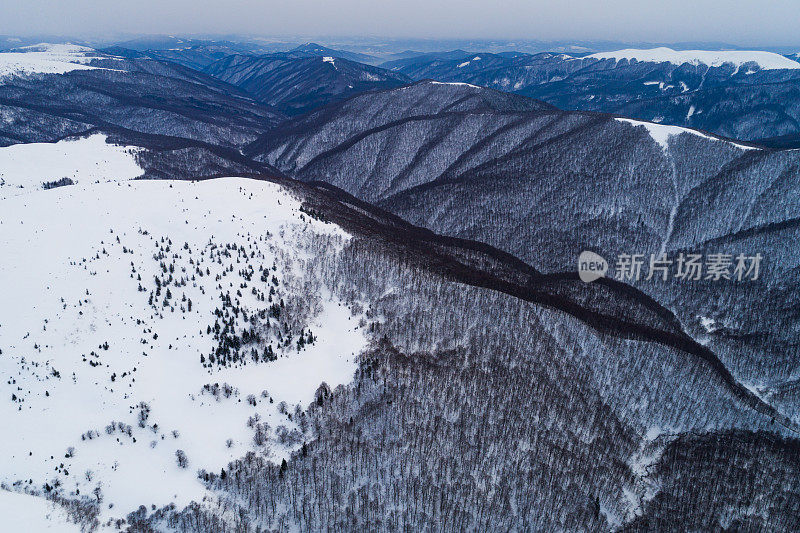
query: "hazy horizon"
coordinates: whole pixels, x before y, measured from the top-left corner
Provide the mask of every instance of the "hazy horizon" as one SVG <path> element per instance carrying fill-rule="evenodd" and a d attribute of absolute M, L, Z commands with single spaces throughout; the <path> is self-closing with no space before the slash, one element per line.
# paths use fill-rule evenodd
<path fill-rule="evenodd" d="M 225 35 L 258 36 L 288 39 L 299 36 L 338 38 L 396 39 L 445 41 L 452 40 L 602 41 L 659 43 L 714 42 L 740 47 L 754 46 L 773 47 L 800 45 L 796 30 L 798 17 L 796 4 L 788 0 L 766 3 L 738 0 L 727 2 L 707 0 L 664 2 L 655 5 L 629 0 L 613 0 L 600 6 L 596 1 L 578 0 L 567 7 L 541 1 L 508 0 L 501 3 L 443 1 L 435 4 L 418 0 L 392 0 L 378 4 L 349 0 L 323 2 L 304 0 L 289 3 L 253 0 L 197 3 L 186 0 L 143 0 L 137 3 L 117 4 L 110 11 L 107 4 L 94 0 L 31 0 L 5 7 L 0 26 L 0 34 L 23 37 L 46 35 L 101 40 L 150 35 L 178 35 L 182 36 Z"/>

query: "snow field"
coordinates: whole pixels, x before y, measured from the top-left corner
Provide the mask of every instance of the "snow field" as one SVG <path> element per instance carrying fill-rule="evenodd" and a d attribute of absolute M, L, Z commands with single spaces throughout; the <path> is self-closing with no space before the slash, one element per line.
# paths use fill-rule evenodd
<path fill-rule="evenodd" d="M 0 480 L 18 490 L 41 491 L 46 484 L 66 497 L 100 499 L 103 518 L 122 517 L 142 505 L 184 504 L 212 497 L 197 476 L 198 469 L 216 473 L 251 450 L 278 462 L 313 437 L 295 410 L 307 407 L 323 380 L 332 388 L 350 381 L 356 368 L 355 357 L 367 343 L 356 318 L 321 286 L 314 294 L 304 294 L 303 242 L 308 233 L 323 233 L 342 244 L 350 237 L 339 228 L 304 215 L 297 200 L 277 184 L 240 178 L 227 178 L 200 182 L 140 181 L 71 186 L 0 200 L 0 242 L 3 246 L 0 281 L 5 303 L 0 309 L 0 366 L 3 376 L 0 415 L 8 427 L 7 438 L 0 440 Z M 287 346 L 280 346 L 274 335 L 281 332 L 280 321 L 268 315 L 263 341 L 242 347 L 242 359 L 222 365 L 207 362 L 220 342 L 207 329 L 224 320 L 215 314 L 222 307 L 238 335 L 249 325 L 242 315 L 253 317 L 272 304 L 286 300 L 285 315 L 298 302 L 309 302 L 307 311 L 297 316 L 316 341 L 298 349 L 295 335 Z M 269 343 L 278 359 L 253 361 L 249 351 Z M 156 278 L 164 279 L 163 292 L 150 304 Z M 178 466 L 176 450 L 186 452 L 187 468 Z M 223 292 L 233 300 L 227 308 L 223 303 Z"/>

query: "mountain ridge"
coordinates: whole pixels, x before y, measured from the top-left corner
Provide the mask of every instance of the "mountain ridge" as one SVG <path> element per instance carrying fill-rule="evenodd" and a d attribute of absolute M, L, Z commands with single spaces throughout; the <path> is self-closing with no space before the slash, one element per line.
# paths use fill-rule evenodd
<path fill-rule="evenodd" d="M 545 101 L 561 109 L 609 112 L 637 119 L 706 130 L 726 137 L 753 141 L 797 133 L 798 110 L 794 103 L 800 76 L 796 68 L 800 63 L 769 51 L 754 55 L 747 52 L 681 51 L 657 50 L 625 50 L 582 56 L 554 53 L 521 54 L 512 56 L 498 54 L 464 53 L 448 57 L 436 54 L 384 63 L 385 68 L 404 73 L 415 79 L 431 78 L 446 81 L 466 82 L 520 94 Z M 634 56 L 655 61 L 628 61 L 623 55 Z M 760 59 L 766 68 L 757 66 Z"/>

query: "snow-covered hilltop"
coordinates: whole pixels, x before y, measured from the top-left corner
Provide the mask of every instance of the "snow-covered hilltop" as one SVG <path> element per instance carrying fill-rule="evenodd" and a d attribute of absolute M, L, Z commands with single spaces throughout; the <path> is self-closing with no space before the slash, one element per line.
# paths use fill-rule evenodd
<path fill-rule="evenodd" d="M 678 51 L 665 47 L 650 49 L 629 49 L 591 54 L 586 57 L 595 59 L 632 60 L 640 62 L 671 63 L 675 65 L 689 64 L 696 65 L 705 65 L 711 67 L 720 67 L 726 64 L 731 64 L 738 68 L 749 63 L 755 63 L 763 70 L 790 69 L 800 69 L 800 63 L 779 54 L 763 51 L 726 51 L 684 50 Z"/>
<path fill-rule="evenodd" d="M 254 450 L 278 463 L 314 436 L 302 413 L 323 381 L 332 388 L 350 381 L 356 368 L 355 357 L 366 342 L 357 318 L 304 269 L 309 257 L 321 248 L 308 246 L 309 239 L 321 238 L 329 244 L 322 252 L 333 254 L 350 237 L 333 224 L 323 223 L 300 211 L 300 202 L 277 184 L 249 179 L 225 178 L 200 182 L 146 180 L 66 186 L 0 200 L 0 240 L 4 246 L 0 283 L 6 304 L 0 307 L 0 370 L 4 376 L 0 418 L 14 430 L 14 438 L 0 440 L 0 482 L 14 490 L 99 501 L 102 518 L 123 517 L 141 505 L 200 502 L 207 494 L 198 470 L 219 474 L 230 462 Z"/>
<path fill-rule="evenodd" d="M 20 48 L 10 52 L 0 53 L 0 80 L 16 75 L 39 74 L 61 74 L 76 70 L 89 70 L 97 68 L 88 64 L 95 60 L 105 58 L 92 48 L 69 44 L 44 44 Z"/>
<path fill-rule="evenodd" d="M 120 181 L 132 179 L 142 175 L 143 171 L 136 161 L 136 153 L 141 152 L 141 148 L 121 146 L 107 143 L 107 135 L 95 134 L 87 137 L 63 140 L 56 143 L 38 143 L 18 144 L 0 148 L 0 199 L 63 185 L 86 184 L 98 181 Z"/>

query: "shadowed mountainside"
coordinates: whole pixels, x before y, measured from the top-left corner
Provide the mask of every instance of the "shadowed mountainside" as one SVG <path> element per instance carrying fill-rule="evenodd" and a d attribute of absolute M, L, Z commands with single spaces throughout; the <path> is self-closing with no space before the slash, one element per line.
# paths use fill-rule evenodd
<path fill-rule="evenodd" d="M 573 272 L 579 251 L 592 249 L 614 263 L 619 254 L 641 254 L 645 259 L 665 253 L 674 261 L 680 253 L 763 254 L 762 276 L 757 281 L 645 279 L 630 282 L 672 311 L 693 336 L 712 347 L 737 378 L 788 415 L 797 418 L 794 370 L 798 363 L 798 298 L 791 288 L 800 268 L 795 254 L 786 254 L 796 240 L 797 226 L 791 222 L 800 216 L 800 190 L 795 179 L 800 165 L 797 152 L 759 149 L 716 138 L 704 133 L 591 113 L 563 112 L 530 100 L 529 109 L 509 109 L 518 104 L 510 94 L 499 106 L 485 103 L 499 93 L 475 87 L 421 82 L 410 87 L 356 97 L 284 124 L 249 147 L 247 153 L 305 181 L 324 181 L 390 211 L 412 223 L 448 235 L 482 241 L 514 254 L 543 273 Z"/>

